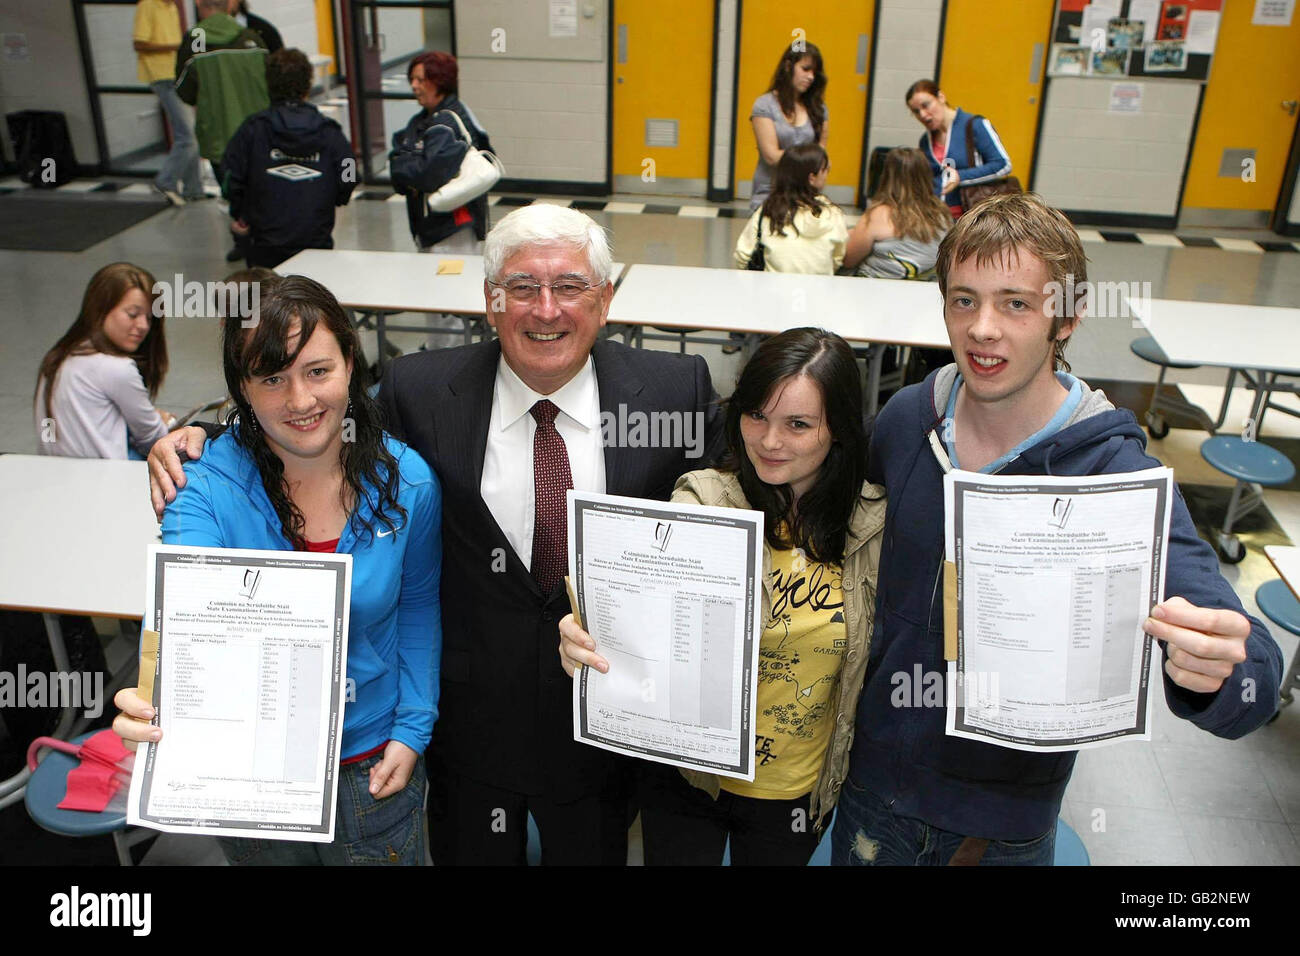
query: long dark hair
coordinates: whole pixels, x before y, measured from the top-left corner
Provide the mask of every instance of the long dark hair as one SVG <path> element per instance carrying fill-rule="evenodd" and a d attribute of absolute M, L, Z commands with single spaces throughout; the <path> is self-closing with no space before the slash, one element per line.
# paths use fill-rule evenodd
<path fill-rule="evenodd" d="M 794 217 L 801 207 L 807 208 L 817 217 L 826 206 L 810 182 L 810 177 L 819 173 L 830 164 L 825 150 L 815 142 L 793 146 L 785 150 L 776 167 L 771 193 L 762 205 L 762 215 L 769 220 L 771 234 L 784 236 L 784 229 L 787 224 L 798 234 L 798 230 L 794 223 Z"/>
<path fill-rule="evenodd" d="M 119 356 L 128 355 L 134 360 L 151 400 L 156 397 L 168 370 L 168 356 L 165 339 L 164 317 L 153 313 L 155 278 L 147 270 L 126 262 L 114 262 L 98 270 L 87 285 L 78 316 L 70 328 L 43 358 L 37 377 L 37 391 L 44 380 L 44 402 L 47 415 L 53 417 L 52 397 L 56 376 L 64 360 L 71 355 L 83 355 L 98 352 Z M 103 330 L 104 320 L 132 288 L 142 291 L 151 310 L 149 331 L 134 353 L 124 353 L 108 339 Z"/>
<path fill-rule="evenodd" d="M 235 406 L 227 421 L 238 424 L 234 437 L 251 455 L 286 537 L 299 549 L 305 547 L 303 515 L 291 499 L 282 461 L 268 444 L 244 393 L 244 383 L 251 378 L 275 374 L 293 364 L 320 322 L 336 338 L 345 361 L 351 361 L 352 372 L 348 388 L 351 419 L 355 427 L 354 440 L 343 442 L 339 458 L 343 473 L 343 500 L 362 530 L 373 537 L 374 529 L 365 517 L 361 504 L 368 501 L 377 519 L 390 530 L 398 530 L 397 518 L 404 522 L 407 513 L 397 501 L 400 479 L 396 460 L 385 446 L 380 410 L 368 393 L 369 376 L 356 334 L 335 297 L 321 284 L 302 276 L 277 277 L 262 270 L 249 270 L 229 276 L 227 282 L 258 281 L 258 312 L 249 328 L 235 316 L 228 316 L 223 323 L 223 365 L 228 391 Z M 297 332 L 296 346 L 290 351 L 289 340 Z"/>
<path fill-rule="evenodd" d="M 775 94 L 785 116 L 792 118 L 795 113 L 796 96 L 793 85 L 793 68 L 805 57 L 812 58 L 815 76 L 808 90 L 798 97 L 805 107 L 814 131 L 814 141 L 820 141 L 825 120 L 824 92 L 828 82 L 824 69 L 822 56 L 815 44 L 804 42 L 793 43 L 784 50 L 772 77 L 769 90 Z"/>
<path fill-rule="evenodd" d="M 737 474 L 743 491 L 752 508 L 764 512 L 766 542 L 775 549 L 802 548 L 813 561 L 842 564 L 850 520 L 866 476 L 867 440 L 863 422 L 862 390 L 852 349 L 843 338 L 821 329 L 805 327 L 789 330 L 764 341 L 741 372 L 735 391 L 726 403 L 725 426 L 728 448 L 720 469 Z M 791 487 L 768 485 L 759 478 L 745 450 L 741 429 L 741 417 L 763 409 L 782 383 L 802 374 L 818 385 L 833 442 L 812 486 L 799 498 L 796 512 Z"/>

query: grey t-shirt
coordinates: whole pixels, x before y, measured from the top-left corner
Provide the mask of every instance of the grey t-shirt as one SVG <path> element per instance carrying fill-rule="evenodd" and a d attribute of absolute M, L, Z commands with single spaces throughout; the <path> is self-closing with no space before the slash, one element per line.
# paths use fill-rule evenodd
<path fill-rule="evenodd" d="M 131 357 L 95 353 L 67 356 L 58 371 L 53 392 L 54 415 L 50 416 L 44 404 L 44 380 L 39 380 L 35 410 L 39 454 L 83 458 L 122 459 L 128 458 L 128 442 L 144 457 L 153 443 L 167 433 L 168 428 L 155 409 L 135 363 Z"/>
<path fill-rule="evenodd" d="M 758 97 L 754 103 L 750 117 L 763 117 L 773 120 L 780 149 L 784 150 L 796 145 L 816 142 L 814 128 L 810 119 L 798 127 L 792 126 L 782 112 L 780 104 L 774 92 L 769 91 Z M 775 169 L 764 161 L 760 152 L 753 177 L 750 205 L 751 212 L 757 209 L 765 200 L 770 193 Z M 828 118 L 828 110 L 823 106 L 823 121 Z"/>

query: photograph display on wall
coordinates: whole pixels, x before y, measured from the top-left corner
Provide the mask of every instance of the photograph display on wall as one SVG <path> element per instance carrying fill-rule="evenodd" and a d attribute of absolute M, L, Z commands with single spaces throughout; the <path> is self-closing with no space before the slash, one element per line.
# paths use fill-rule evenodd
<path fill-rule="evenodd" d="M 1213 55 L 1223 0 L 1057 0 L 1051 51 L 1048 64 L 1048 76 L 1089 76 L 1104 77 L 1153 75 L 1165 79 L 1183 79 L 1205 82 Z"/>

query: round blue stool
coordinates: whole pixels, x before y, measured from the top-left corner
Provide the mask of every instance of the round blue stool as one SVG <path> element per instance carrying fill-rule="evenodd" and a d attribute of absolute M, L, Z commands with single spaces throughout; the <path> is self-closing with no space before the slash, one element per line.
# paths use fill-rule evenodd
<path fill-rule="evenodd" d="M 1272 447 L 1259 441 L 1248 441 L 1238 436 L 1215 436 L 1205 441 L 1200 449 L 1203 458 L 1212 466 L 1236 480 L 1225 517 L 1222 530 L 1216 533 L 1221 558 L 1225 563 L 1236 564 L 1245 557 L 1245 550 L 1236 536 L 1232 534 L 1232 526 L 1239 519 L 1259 507 L 1264 502 L 1260 486 L 1275 486 L 1288 484 L 1296 475 L 1295 466 L 1287 457 Z"/>
<path fill-rule="evenodd" d="M 1300 603 L 1283 580 L 1274 579 L 1260 586 L 1256 591 L 1255 599 L 1260 611 L 1274 623 L 1293 634 L 1300 637 Z M 1294 657 L 1281 686 L 1281 705 L 1293 703 L 1293 689 L 1300 684 L 1300 649 Z"/>
<path fill-rule="evenodd" d="M 62 810 L 57 807 L 67 794 L 67 773 L 80 763 L 74 756 L 50 749 L 40 762 L 27 783 L 24 799 L 29 816 L 43 829 L 62 836 L 83 837 L 112 834 L 119 861 L 123 865 L 132 865 L 129 847 L 141 839 L 147 839 L 153 833 L 135 828 L 134 838 L 129 838 L 125 832 L 127 828 L 125 806 L 121 800 L 114 800 L 123 807 L 117 810 L 110 808 L 98 813 L 75 810 Z M 80 744 L 99 731 L 91 731 L 73 738 L 71 743 Z"/>
<path fill-rule="evenodd" d="M 1143 336 L 1131 341 L 1129 347 L 1132 353 L 1141 359 L 1160 368 L 1149 407 L 1143 417 L 1152 437 L 1158 439 L 1166 438 L 1170 429 L 1165 417 L 1166 412 L 1194 418 L 1199 426 L 1205 428 L 1213 434 L 1214 430 L 1206 413 L 1197 406 L 1178 398 L 1162 395 L 1166 373 L 1169 368 L 1182 369 L 1197 368 L 1196 364 L 1171 361 L 1152 336 Z"/>

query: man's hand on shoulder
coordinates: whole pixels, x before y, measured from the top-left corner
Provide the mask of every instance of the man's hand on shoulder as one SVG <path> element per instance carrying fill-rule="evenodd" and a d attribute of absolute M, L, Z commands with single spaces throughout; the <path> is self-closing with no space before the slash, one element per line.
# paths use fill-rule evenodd
<path fill-rule="evenodd" d="M 1175 684 L 1195 692 L 1215 693 L 1232 673 L 1235 665 L 1247 659 L 1246 642 L 1251 630 L 1250 622 L 1244 615 L 1232 610 L 1204 608 L 1193 605 L 1183 598 L 1175 596 L 1153 608 L 1144 625 L 1145 632 L 1167 644 L 1166 673 Z"/>
<path fill-rule="evenodd" d="M 180 455 L 184 453 L 186 460 L 195 460 L 201 457 L 206 439 L 206 434 L 203 429 L 195 426 L 187 426 L 171 432 L 156 442 L 150 451 L 147 461 L 149 470 L 151 499 L 157 520 L 161 522 L 166 504 L 175 499 L 177 488 L 185 486 L 186 480 Z"/>

